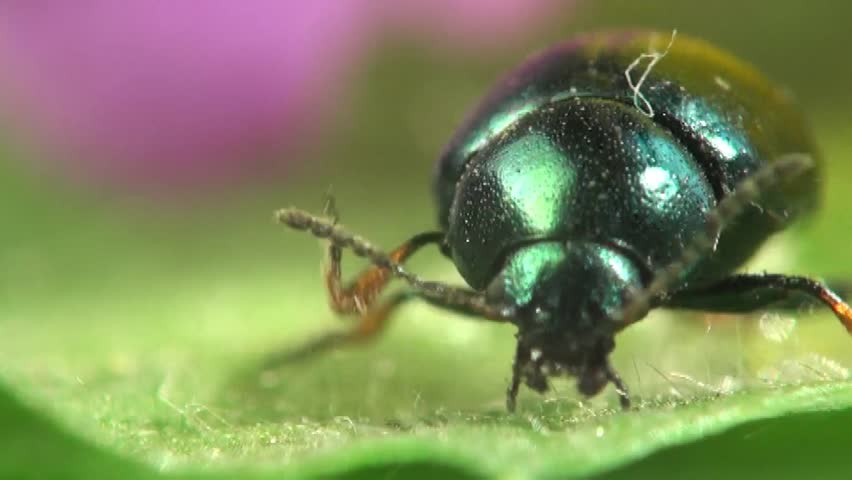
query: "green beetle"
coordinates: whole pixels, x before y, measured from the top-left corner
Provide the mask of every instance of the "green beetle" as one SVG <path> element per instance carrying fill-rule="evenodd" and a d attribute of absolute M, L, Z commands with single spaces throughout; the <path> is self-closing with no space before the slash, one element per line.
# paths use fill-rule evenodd
<path fill-rule="evenodd" d="M 441 231 L 419 234 L 387 254 L 337 225 L 334 211 L 327 220 L 290 208 L 276 213 L 279 222 L 331 241 L 326 279 L 332 306 L 338 313 L 361 315 L 358 326 L 350 331 L 328 334 L 275 361 L 298 360 L 323 349 L 378 333 L 395 307 L 410 298 L 420 298 L 443 308 L 517 326 L 517 344 L 506 406 L 513 411 L 520 382 L 541 393 L 548 388 L 548 375 L 575 375 L 580 393 L 591 396 L 614 383 L 623 406 L 629 406 L 628 390 L 608 361 L 616 334 L 657 306 L 723 312 L 743 312 L 772 307 L 792 307 L 817 300 L 830 307 L 848 330 L 852 331 L 852 312 L 839 296 L 817 281 L 786 275 L 733 273 L 767 238 L 816 208 L 819 199 L 821 163 L 807 125 L 788 93 L 770 83 L 752 67 L 700 40 L 653 32 L 629 31 L 585 35 L 543 51 L 506 75 L 457 132 L 438 162 L 434 185 Z M 451 259 L 471 289 L 426 281 L 401 266 L 420 247 L 435 243 Z M 343 247 L 375 264 L 346 287 L 340 281 L 340 260 Z M 378 304 L 376 299 L 391 277 L 403 278 L 411 287 Z"/>

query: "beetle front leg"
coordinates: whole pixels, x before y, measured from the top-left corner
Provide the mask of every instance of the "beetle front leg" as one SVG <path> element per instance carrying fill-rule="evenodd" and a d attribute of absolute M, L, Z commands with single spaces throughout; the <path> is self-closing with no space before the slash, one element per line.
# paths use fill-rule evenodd
<path fill-rule="evenodd" d="M 341 260 L 342 252 L 340 247 L 333 243 L 328 247 L 327 260 L 327 265 L 324 276 L 326 286 L 329 296 L 329 302 L 332 310 L 343 315 L 366 312 L 390 280 L 392 273 L 388 268 L 376 265 L 370 266 L 347 285 L 343 285 L 341 278 Z M 416 235 L 389 253 L 390 260 L 400 265 L 422 247 L 429 244 L 442 242 L 444 236 L 443 232 L 427 232 Z"/>
<path fill-rule="evenodd" d="M 597 394 L 610 384 L 615 388 L 622 409 L 626 410 L 630 408 L 631 404 L 630 396 L 627 386 L 612 365 L 607 355 L 596 359 L 585 368 L 578 376 L 578 390 L 587 397 L 591 397 Z"/>
<path fill-rule="evenodd" d="M 329 297 L 329 303 L 332 310 L 343 315 L 366 312 L 390 280 L 392 274 L 388 268 L 376 265 L 370 266 L 351 282 L 344 287 L 341 277 L 341 270 L 342 248 L 334 242 L 330 242 L 328 248 L 324 278 Z M 415 236 L 392 251 L 388 256 L 391 261 L 400 264 L 404 262 L 420 248 L 431 243 L 438 243 L 443 240 L 444 236 L 442 232 L 427 232 Z M 336 225 L 339 218 L 334 197 L 328 194 L 323 214 L 328 217 L 332 225 Z"/>
<path fill-rule="evenodd" d="M 506 393 L 506 407 L 509 412 L 514 412 L 516 408 L 517 397 L 524 372 L 523 371 L 527 363 L 530 363 L 530 350 L 522 344 L 519 340 L 517 344 L 512 366 L 512 377 Z"/>
<path fill-rule="evenodd" d="M 619 397 L 619 401 L 622 409 L 626 410 L 630 408 L 631 404 L 630 394 L 625 383 L 609 361 L 607 361 L 606 372 L 609 381 L 614 387 Z"/>
<path fill-rule="evenodd" d="M 427 232 L 416 235 L 395 249 L 389 254 L 385 254 L 365 239 L 348 231 L 338 224 L 338 215 L 333 197 L 328 194 L 323 216 L 316 216 L 306 212 L 294 209 L 283 209 L 276 212 L 275 217 L 278 222 L 300 231 L 307 231 L 319 238 L 328 239 L 327 257 L 324 269 L 324 279 L 328 293 L 330 307 L 337 313 L 346 315 L 366 312 L 380 294 L 393 275 L 403 274 L 400 265 L 422 247 L 431 243 L 440 243 L 444 238 L 443 232 Z M 350 248 L 360 257 L 368 258 L 373 264 L 346 286 L 341 281 L 341 260 L 343 248 Z M 415 277 L 408 275 L 410 280 Z M 392 272 L 395 267 L 398 271 Z"/>

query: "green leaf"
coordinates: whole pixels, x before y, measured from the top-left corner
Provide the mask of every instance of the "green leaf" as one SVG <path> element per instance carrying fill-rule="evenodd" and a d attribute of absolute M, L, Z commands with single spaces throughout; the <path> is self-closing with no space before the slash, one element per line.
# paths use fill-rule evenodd
<path fill-rule="evenodd" d="M 148 478 L 153 476 L 148 470 L 88 444 L 76 437 L 61 430 L 54 422 L 47 420 L 35 412 L 27 408 L 4 391 L 0 390 L 0 469 L 0 478 L 19 479 L 33 479 L 66 478 L 70 479 L 95 478 L 115 478 L 138 479 Z"/>
<path fill-rule="evenodd" d="M 802 478 L 816 468 L 823 472 L 819 478 L 845 478 L 847 429 L 852 426 L 852 409 L 832 410 L 852 401 L 852 384 L 786 389 L 766 395 L 744 395 L 663 411 L 650 410 L 600 419 L 594 433 L 585 428 L 556 434 L 526 433 L 508 423 L 502 427 L 489 426 L 485 419 L 470 419 L 446 431 L 447 439 L 399 437 L 386 441 L 375 441 L 327 455 L 300 465 L 260 472 L 250 468 L 156 474 L 152 469 L 95 447 L 63 430 L 0 390 L 0 478 L 139 478 L 330 478 L 354 479 L 401 475 L 405 478 L 559 478 L 590 473 L 638 458 L 649 452 L 660 451 L 639 462 L 624 466 L 597 478 L 658 478 L 675 472 L 691 471 L 690 478 L 718 478 L 722 476 L 765 476 L 777 479 Z M 506 455 L 498 460 L 489 457 L 498 451 Z M 716 433 L 735 425 L 741 425 L 722 434 Z"/>

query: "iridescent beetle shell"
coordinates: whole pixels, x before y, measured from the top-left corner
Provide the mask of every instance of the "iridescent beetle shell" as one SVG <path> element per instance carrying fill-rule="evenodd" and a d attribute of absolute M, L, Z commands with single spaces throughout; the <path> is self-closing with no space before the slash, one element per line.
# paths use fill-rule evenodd
<path fill-rule="evenodd" d="M 819 160 L 806 124 L 788 93 L 774 86 L 750 66 L 700 40 L 679 35 L 638 90 L 648 102 L 646 106 L 628 83 L 625 72 L 642 53 L 665 51 L 671 35 L 651 32 L 623 32 L 588 35 L 556 46 L 534 56 L 500 80 L 450 142 L 438 163 L 434 185 L 441 227 L 448 233 L 443 248 L 471 287 L 484 289 L 520 246 L 544 240 L 578 240 L 611 246 L 642 265 L 645 275 L 667 265 L 681 253 L 683 245 L 701 231 L 706 214 L 745 177 L 766 163 L 790 153 L 803 153 Z M 748 258 L 769 235 L 785 227 L 789 222 L 816 207 L 819 195 L 818 160 L 815 168 L 764 196 L 760 206 L 752 206 L 720 236 L 715 252 L 682 279 L 692 285 L 710 283 L 723 277 Z"/>
<path fill-rule="evenodd" d="M 341 313 L 360 313 L 360 325 L 344 337 L 334 332 L 296 351 L 289 359 L 375 334 L 393 309 L 408 299 L 419 298 L 447 310 L 517 326 L 516 347 L 506 407 L 513 411 L 521 382 L 537 392 L 547 391 L 549 376 L 576 376 L 579 392 L 589 397 L 614 384 L 623 408 L 631 405 L 627 388 L 610 361 L 617 332 L 642 319 L 651 308 L 669 307 L 720 312 L 748 312 L 785 305 L 796 308 L 818 301 L 829 307 L 852 334 L 852 309 L 834 290 L 810 278 L 777 274 L 732 274 L 767 237 L 817 207 L 821 164 L 807 125 L 787 93 L 769 83 L 753 68 L 699 40 L 645 31 L 588 35 L 543 51 L 510 73 L 491 92 L 449 144 L 438 165 L 435 184 L 441 230 L 417 234 L 387 255 L 333 222 L 288 208 L 276 213 L 280 222 L 331 241 L 326 281 L 333 307 Z M 472 289 L 423 279 L 400 265 L 417 249 L 438 242 Z M 340 249 L 349 248 L 375 264 L 345 289 L 340 284 Z M 391 275 L 404 279 L 410 286 L 378 306 L 370 306 Z"/>

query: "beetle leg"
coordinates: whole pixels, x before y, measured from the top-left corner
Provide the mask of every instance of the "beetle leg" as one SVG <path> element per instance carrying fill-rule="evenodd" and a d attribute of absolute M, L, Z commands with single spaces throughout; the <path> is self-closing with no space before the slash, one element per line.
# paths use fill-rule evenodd
<path fill-rule="evenodd" d="M 374 265 L 368 268 L 346 286 L 342 285 L 341 270 L 342 248 L 334 242 L 329 242 L 324 278 L 329 297 L 329 302 L 331 309 L 340 314 L 364 313 L 375 300 L 391 278 L 391 271 L 385 267 Z M 392 251 L 388 256 L 391 261 L 399 264 L 403 263 L 420 248 L 430 243 L 437 243 L 443 240 L 444 235 L 440 232 L 427 232 L 415 236 Z M 324 210 L 324 215 L 329 218 L 331 225 L 337 225 L 339 217 L 334 196 L 327 192 Z"/>
<path fill-rule="evenodd" d="M 520 386 L 524 363 L 529 361 L 530 353 L 528 349 L 519 341 L 517 344 L 514 358 L 512 366 L 512 377 L 506 393 L 506 407 L 509 412 L 514 412 L 516 407 L 516 401 Z"/>
<path fill-rule="evenodd" d="M 511 321 L 513 313 L 509 307 L 489 304 L 483 292 L 479 292 L 461 287 L 456 287 L 440 282 L 427 281 L 408 271 L 399 263 L 365 239 L 328 220 L 294 208 L 285 208 L 274 213 L 276 221 L 293 229 L 307 232 L 318 238 L 327 239 L 336 247 L 350 249 L 356 256 L 367 259 L 380 271 L 386 271 L 389 275 L 403 279 L 414 291 L 413 293 L 430 303 L 445 309 L 472 316 L 484 317 L 489 320 L 498 321 Z M 440 232 L 427 232 L 414 237 L 396 250 L 398 258 L 405 259 L 423 245 L 439 241 L 444 235 Z M 378 291 L 389 279 L 380 275 L 380 282 L 372 281 L 364 281 L 365 287 L 357 287 L 358 281 L 354 282 L 353 292 L 368 291 L 378 283 Z"/>
<path fill-rule="evenodd" d="M 404 291 L 396 294 L 377 306 L 367 310 L 359 317 L 359 321 L 354 327 L 347 330 L 329 332 L 314 339 L 295 349 L 272 355 L 265 363 L 265 368 L 273 368 L 278 366 L 303 360 L 320 353 L 348 344 L 357 343 L 375 338 L 387 325 L 392 312 L 406 301 L 415 297 L 411 292 Z"/>
<path fill-rule="evenodd" d="M 630 396 L 626 385 L 624 382 L 612 366 L 610 362 L 607 360 L 606 369 L 606 374 L 609 381 L 614 386 L 619 397 L 621 407 L 626 410 L 630 408 L 631 404 Z"/>
<path fill-rule="evenodd" d="M 606 353 L 591 357 L 591 361 L 584 366 L 578 373 L 577 382 L 578 391 L 588 397 L 596 395 L 605 388 L 608 384 L 612 384 L 618 394 L 621 407 L 626 410 L 629 409 L 631 404 L 630 397 L 627 387 L 612 365 Z"/>
<path fill-rule="evenodd" d="M 307 231 L 317 237 L 329 240 L 324 278 L 329 295 L 329 304 L 334 311 L 341 314 L 364 313 L 379 295 L 392 276 L 399 276 L 403 271 L 400 264 L 425 245 L 442 242 L 444 235 L 441 231 L 427 232 L 416 235 L 395 249 L 390 254 L 386 254 L 358 235 L 354 235 L 338 224 L 338 215 L 333 196 L 327 195 L 324 210 L 325 218 L 294 209 L 283 209 L 276 212 L 275 217 L 278 222 L 297 230 Z M 357 256 L 368 258 L 373 264 L 346 286 L 341 282 L 341 260 L 343 248 L 351 248 Z"/>
<path fill-rule="evenodd" d="M 741 274 L 728 277 L 717 283 L 708 287 L 681 291 L 666 299 L 662 306 L 727 313 L 743 313 L 765 308 L 797 309 L 819 302 L 829 307 L 848 331 L 852 334 L 852 308 L 834 291 L 826 285 L 810 278 L 777 274 Z"/>
<path fill-rule="evenodd" d="M 328 249 L 328 264 L 324 273 L 325 282 L 329 295 L 329 304 L 336 313 L 347 314 L 367 311 L 391 278 L 392 272 L 386 266 L 372 265 L 365 270 L 346 286 L 341 283 L 341 248 L 332 242 Z M 388 257 L 393 263 L 401 264 L 422 247 L 431 243 L 439 243 L 444 237 L 443 232 L 427 232 L 416 235 L 389 253 Z"/>

